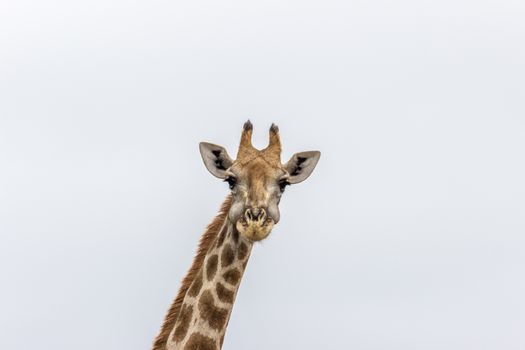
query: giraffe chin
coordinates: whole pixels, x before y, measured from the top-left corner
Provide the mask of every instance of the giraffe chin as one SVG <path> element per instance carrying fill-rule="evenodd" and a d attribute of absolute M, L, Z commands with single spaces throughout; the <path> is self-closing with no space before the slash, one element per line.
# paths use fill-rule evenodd
<path fill-rule="evenodd" d="M 237 221 L 236 226 L 239 233 L 244 237 L 251 241 L 259 241 L 264 239 L 268 236 L 272 229 L 274 225 L 274 221 L 271 219 L 267 219 L 263 221 L 247 221 L 242 219 Z"/>

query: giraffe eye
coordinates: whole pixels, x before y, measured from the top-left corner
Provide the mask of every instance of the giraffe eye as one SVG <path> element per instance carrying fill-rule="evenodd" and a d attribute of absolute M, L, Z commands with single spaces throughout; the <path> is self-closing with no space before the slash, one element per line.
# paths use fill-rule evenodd
<path fill-rule="evenodd" d="M 291 184 L 285 179 L 279 181 L 279 187 L 281 192 L 285 192 L 284 191 L 286 187 L 287 186 Z"/>
<path fill-rule="evenodd" d="M 237 180 L 236 178 L 232 176 L 228 176 L 224 181 L 228 183 L 229 185 L 230 190 L 233 190 L 236 184 L 237 184 Z"/>

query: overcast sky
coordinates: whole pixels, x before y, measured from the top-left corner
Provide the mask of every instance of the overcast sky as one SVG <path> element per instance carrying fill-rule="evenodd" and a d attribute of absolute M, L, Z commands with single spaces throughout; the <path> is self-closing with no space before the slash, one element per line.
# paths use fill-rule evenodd
<path fill-rule="evenodd" d="M 320 150 L 323 156 L 308 181 L 288 188 L 281 203 L 281 220 L 267 240 L 255 246 L 235 305 L 225 341 L 224 350 L 269 349 L 377 349 L 516 350 L 525 348 L 525 2 L 521 0 L 367 1 L 88 1 L 3 1 L 0 10 L 0 349 L 148 350 L 190 263 L 199 237 L 228 192 L 227 185 L 206 172 L 198 151 L 198 141 L 222 144 L 235 156 L 243 121 L 253 120 L 255 146 L 265 147 L 271 121 L 280 125 L 284 163 L 295 151 Z"/>

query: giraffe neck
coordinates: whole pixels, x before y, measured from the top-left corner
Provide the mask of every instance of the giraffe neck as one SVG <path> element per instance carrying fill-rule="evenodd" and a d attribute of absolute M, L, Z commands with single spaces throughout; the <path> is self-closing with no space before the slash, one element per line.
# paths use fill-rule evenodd
<path fill-rule="evenodd" d="M 252 243 L 241 236 L 230 221 L 226 218 L 215 241 L 210 247 L 207 252 L 202 265 L 184 297 L 178 317 L 168 339 L 167 350 L 189 350 L 193 349 L 212 350 L 221 349 L 227 326 L 241 280 L 252 249 Z"/>

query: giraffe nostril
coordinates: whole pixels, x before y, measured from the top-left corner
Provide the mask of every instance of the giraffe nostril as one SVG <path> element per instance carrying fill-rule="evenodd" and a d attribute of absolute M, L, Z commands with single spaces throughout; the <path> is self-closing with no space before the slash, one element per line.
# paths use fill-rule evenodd
<path fill-rule="evenodd" d="M 246 220 L 253 221 L 258 221 L 265 218 L 266 216 L 266 212 L 264 209 L 260 208 L 250 208 L 245 211 L 245 216 Z"/>

